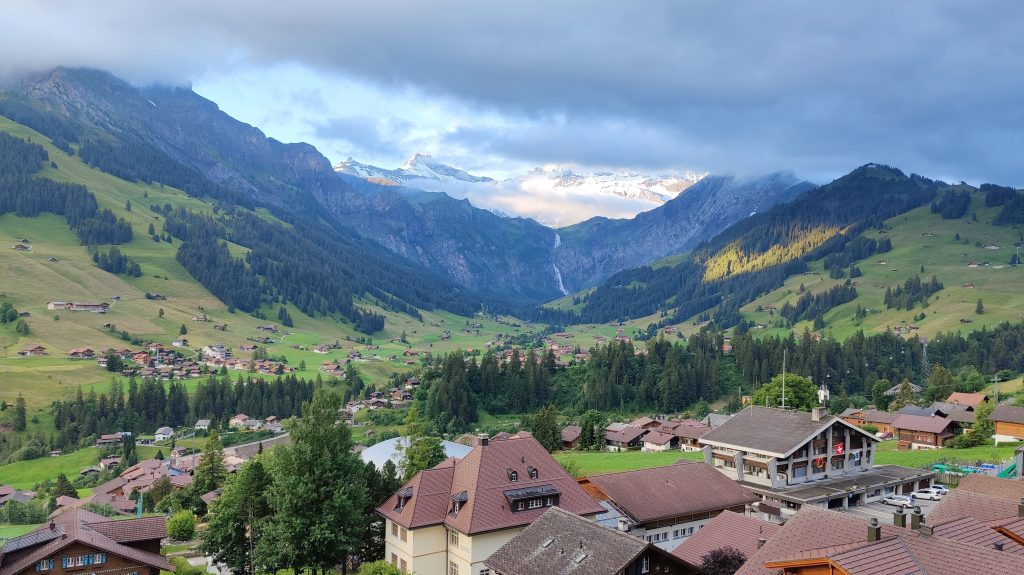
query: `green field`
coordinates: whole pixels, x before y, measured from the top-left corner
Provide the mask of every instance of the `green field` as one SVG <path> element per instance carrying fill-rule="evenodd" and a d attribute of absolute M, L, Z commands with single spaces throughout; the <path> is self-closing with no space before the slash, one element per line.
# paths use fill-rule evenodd
<path fill-rule="evenodd" d="M 59 473 L 63 473 L 72 481 L 77 478 L 82 469 L 95 465 L 99 458 L 99 450 L 93 447 L 80 449 L 69 454 L 56 457 L 45 457 L 37 459 L 21 461 L 6 465 L 0 467 L 0 484 L 9 484 L 18 489 L 30 489 L 36 484 L 48 479 L 55 479 Z M 153 446 L 137 446 L 136 451 L 140 460 L 153 457 L 160 448 Z M 80 490 L 79 495 L 86 496 L 85 490 Z"/>
<path fill-rule="evenodd" d="M 897 451 L 897 441 L 890 440 L 881 443 L 875 457 L 875 465 L 899 465 L 917 468 L 929 468 L 936 463 L 954 463 L 973 464 L 978 462 L 993 463 L 999 463 L 1005 460 L 1012 460 L 1016 445 L 1001 446 L 997 447 L 985 446 L 963 449 L 952 449 L 948 448 L 931 450 Z"/>
<path fill-rule="evenodd" d="M 679 451 L 659 452 L 650 452 L 632 451 L 615 453 L 611 452 L 574 452 L 560 452 L 554 454 L 555 459 L 564 465 L 575 465 L 578 472 L 581 476 L 649 468 L 670 465 L 682 459 L 699 461 L 703 461 L 703 454 L 699 452 L 683 452 Z"/>
<path fill-rule="evenodd" d="M 25 534 L 35 529 L 39 525 L 0 525 L 0 540 L 3 540 L 15 538 Z"/>

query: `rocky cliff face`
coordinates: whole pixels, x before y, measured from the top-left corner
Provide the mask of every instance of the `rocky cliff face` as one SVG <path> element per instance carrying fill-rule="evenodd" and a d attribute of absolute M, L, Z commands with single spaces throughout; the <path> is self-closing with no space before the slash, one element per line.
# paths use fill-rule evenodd
<path fill-rule="evenodd" d="M 730 176 L 707 176 L 659 208 L 641 213 L 631 220 L 615 220 L 596 218 L 560 230 L 561 244 L 554 254 L 554 260 L 560 271 L 567 290 L 572 292 L 595 285 L 618 271 L 653 262 L 664 257 L 686 251 L 713 237 L 730 225 L 757 212 L 793 198 L 814 185 L 799 181 L 793 174 L 779 173 L 757 178 L 738 178 Z"/>

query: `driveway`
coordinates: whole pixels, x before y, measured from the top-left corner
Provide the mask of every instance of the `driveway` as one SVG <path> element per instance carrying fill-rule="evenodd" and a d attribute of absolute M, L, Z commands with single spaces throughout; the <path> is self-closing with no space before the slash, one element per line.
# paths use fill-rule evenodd
<path fill-rule="evenodd" d="M 892 525 L 893 521 L 893 514 L 897 511 L 898 507 L 890 505 L 885 505 L 879 502 L 875 502 L 860 506 L 852 507 L 843 511 L 845 512 L 868 519 L 873 518 L 878 518 L 880 523 Z M 922 500 L 916 500 L 915 504 L 920 507 L 922 512 L 927 516 L 938 501 Z M 906 511 L 908 515 L 913 511 L 909 507 Z"/>

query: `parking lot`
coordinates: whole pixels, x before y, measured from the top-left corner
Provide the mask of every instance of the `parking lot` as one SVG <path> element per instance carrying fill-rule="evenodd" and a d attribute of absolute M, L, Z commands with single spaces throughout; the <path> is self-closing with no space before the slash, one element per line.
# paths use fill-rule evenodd
<path fill-rule="evenodd" d="M 874 518 L 878 518 L 880 523 L 892 525 L 893 521 L 893 515 L 899 508 L 891 505 L 886 505 L 879 502 L 875 502 L 861 506 L 851 507 L 845 510 L 846 512 L 863 517 L 867 519 Z M 919 506 L 924 514 L 927 516 L 931 510 L 938 502 L 929 500 L 916 500 L 915 504 Z M 905 512 L 911 513 L 912 509 L 908 508 Z"/>

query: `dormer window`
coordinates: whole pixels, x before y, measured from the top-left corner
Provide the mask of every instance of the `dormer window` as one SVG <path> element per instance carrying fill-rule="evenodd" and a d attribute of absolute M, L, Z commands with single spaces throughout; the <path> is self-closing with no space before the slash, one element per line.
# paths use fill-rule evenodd
<path fill-rule="evenodd" d="M 449 512 L 450 515 L 457 515 L 461 509 L 468 500 L 468 492 L 463 491 L 451 496 L 451 504 Z"/>
<path fill-rule="evenodd" d="M 518 480 L 518 473 L 517 471 L 510 468 L 508 468 L 507 473 L 509 481 L 513 482 L 517 482 Z"/>
<path fill-rule="evenodd" d="M 534 467 L 530 466 L 528 468 L 528 472 L 530 479 L 538 479 L 539 475 L 539 474 L 538 470 Z"/>
<path fill-rule="evenodd" d="M 394 510 L 400 513 L 412 498 L 413 492 L 412 487 L 407 487 L 397 492 L 396 503 Z"/>

